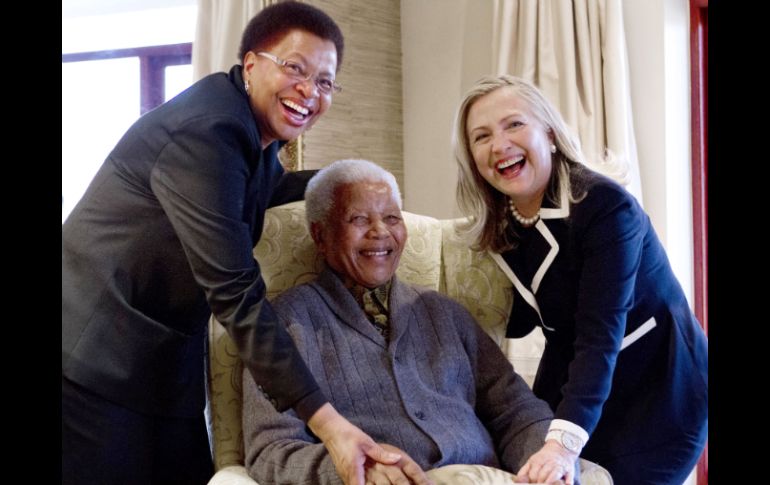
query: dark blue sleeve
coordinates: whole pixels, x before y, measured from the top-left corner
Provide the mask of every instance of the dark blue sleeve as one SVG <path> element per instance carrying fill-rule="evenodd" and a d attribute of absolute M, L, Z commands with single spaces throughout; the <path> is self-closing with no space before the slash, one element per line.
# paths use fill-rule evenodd
<path fill-rule="evenodd" d="M 555 417 L 576 423 L 590 434 L 595 428 L 610 392 L 615 365 L 625 332 L 627 316 L 634 303 L 635 283 L 641 260 L 644 234 L 646 227 L 644 213 L 631 195 L 621 187 L 607 184 L 593 186 L 583 201 L 574 205 L 571 216 L 573 244 L 581 261 L 581 266 L 577 294 L 577 305 L 574 317 L 575 331 L 574 358 L 568 367 L 569 379 L 562 390 L 563 398 L 556 410 Z"/>

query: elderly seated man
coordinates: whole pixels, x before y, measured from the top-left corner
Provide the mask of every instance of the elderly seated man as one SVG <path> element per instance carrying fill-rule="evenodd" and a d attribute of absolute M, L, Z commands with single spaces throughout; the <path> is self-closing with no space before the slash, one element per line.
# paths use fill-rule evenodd
<path fill-rule="evenodd" d="M 536 397 L 497 347 L 460 304 L 435 291 L 413 287 L 394 276 L 408 235 L 400 213 L 401 197 L 394 176 L 375 164 L 360 160 L 343 160 L 322 169 L 309 183 L 305 194 L 307 217 L 312 237 L 327 266 L 316 280 L 285 291 L 272 305 L 279 319 L 284 323 L 324 393 L 338 411 L 388 449 L 402 454 L 402 462 L 389 466 L 374 464 L 366 468 L 367 483 L 406 483 L 401 467 L 419 465 L 424 471 L 448 464 L 480 464 L 516 473 L 542 447 L 553 414 L 546 403 Z M 342 483 L 324 446 L 292 411 L 278 413 L 248 375 L 243 379 L 244 393 L 243 425 L 247 470 L 260 485 L 298 483 Z M 556 454 L 528 467 L 529 473 L 519 480 L 554 480 L 566 475 L 568 483 L 573 480 L 576 456 Z"/>

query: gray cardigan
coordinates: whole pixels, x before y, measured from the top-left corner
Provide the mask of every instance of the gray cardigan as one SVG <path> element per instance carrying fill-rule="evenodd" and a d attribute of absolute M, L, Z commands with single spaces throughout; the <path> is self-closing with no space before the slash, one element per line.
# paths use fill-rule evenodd
<path fill-rule="evenodd" d="M 536 398 L 499 349 L 460 304 L 437 292 L 409 286 L 394 277 L 390 298 L 390 341 L 386 342 L 369 321 L 352 296 L 333 272 L 326 270 L 314 281 L 288 290 L 274 301 L 274 310 L 286 326 L 323 392 L 338 411 L 377 441 L 391 444 L 405 451 L 424 469 L 456 463 L 491 465 L 515 473 L 530 455 L 541 448 L 552 414 L 546 403 Z M 244 380 L 243 426 L 247 467 L 251 476 L 261 484 L 342 483 L 324 447 L 292 411 L 278 413 L 247 374 Z"/>

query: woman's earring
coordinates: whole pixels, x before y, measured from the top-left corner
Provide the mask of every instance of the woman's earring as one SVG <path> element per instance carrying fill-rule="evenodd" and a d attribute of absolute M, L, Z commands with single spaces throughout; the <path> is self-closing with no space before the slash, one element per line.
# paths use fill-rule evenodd
<path fill-rule="evenodd" d="M 250 84 L 248 79 L 247 78 L 244 82 L 244 84 L 246 92 L 250 94 Z"/>
<path fill-rule="evenodd" d="M 550 150 L 552 154 L 555 154 L 557 150 L 557 149 L 556 145 L 552 143 L 550 146 Z"/>

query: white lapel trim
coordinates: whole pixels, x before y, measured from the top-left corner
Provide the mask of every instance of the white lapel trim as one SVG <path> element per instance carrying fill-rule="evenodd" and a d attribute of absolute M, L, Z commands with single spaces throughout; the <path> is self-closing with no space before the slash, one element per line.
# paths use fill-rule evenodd
<path fill-rule="evenodd" d="M 540 284 L 545 273 L 553 262 L 559 251 L 559 245 L 555 238 L 542 220 L 537 220 L 536 228 L 541 234 L 551 247 L 549 252 L 544 259 L 533 278 L 532 284 L 533 292 L 537 293 Z"/>
<path fill-rule="evenodd" d="M 570 207 L 568 194 L 569 190 L 569 186 L 567 181 L 563 177 L 559 187 L 560 197 L 559 207 L 555 208 L 540 208 L 540 219 L 552 219 L 567 218 L 570 213 Z"/>
<path fill-rule="evenodd" d="M 559 245 L 555 238 L 543 221 L 543 219 L 555 219 L 566 218 L 570 215 L 569 196 L 569 185 L 566 177 L 562 177 L 559 190 L 560 194 L 560 203 L 558 208 L 540 208 L 540 217 L 535 226 L 551 247 L 551 249 L 544 259 L 533 278 L 532 286 L 534 291 L 529 290 L 518 278 L 499 253 L 488 251 L 490 255 L 512 283 L 523 298 L 537 313 L 543 328 L 554 332 L 556 330 L 545 325 L 535 296 L 544 275 L 555 259 L 559 251 Z"/>
<path fill-rule="evenodd" d="M 628 335 L 623 338 L 620 350 L 623 350 L 656 327 L 657 323 L 654 317 L 652 317 Z"/>
<path fill-rule="evenodd" d="M 560 207 L 556 208 L 540 208 L 540 218 L 536 223 L 535 227 L 541 234 L 551 247 L 551 249 L 544 259 L 533 278 L 532 285 L 533 292 L 537 293 L 540 284 L 545 274 L 555 259 L 560 249 L 559 245 L 555 238 L 543 221 L 545 219 L 556 219 L 568 217 L 570 212 L 568 195 L 569 187 L 563 178 L 560 187 Z"/>
<path fill-rule="evenodd" d="M 539 307 L 534 295 L 525 285 L 523 285 L 511 268 L 507 264 L 501 255 L 490 251 L 489 254 L 498 265 L 515 287 L 522 297 L 537 313 L 543 327 L 551 331 L 555 329 L 546 326 L 543 321 Z"/>

